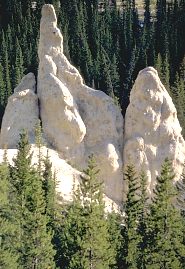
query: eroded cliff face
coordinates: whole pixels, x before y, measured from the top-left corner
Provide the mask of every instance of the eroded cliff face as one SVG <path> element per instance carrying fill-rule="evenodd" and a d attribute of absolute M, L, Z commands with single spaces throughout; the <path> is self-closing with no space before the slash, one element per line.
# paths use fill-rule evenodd
<path fill-rule="evenodd" d="M 39 63 L 37 87 L 37 94 L 34 93 L 33 89 L 29 90 L 34 96 L 35 106 L 31 105 L 33 99 L 30 95 L 30 104 L 26 103 L 22 106 L 21 111 L 22 117 L 19 113 L 20 102 L 15 100 L 16 94 L 22 95 L 24 102 L 27 96 L 23 94 L 28 87 L 27 75 L 20 84 L 20 93 L 15 93 L 9 99 L 3 120 L 1 135 L 1 148 L 5 145 L 9 148 L 15 147 L 18 141 L 19 134 L 23 128 L 28 129 L 29 132 L 30 142 L 34 142 L 33 130 L 37 120 L 40 117 L 42 123 L 43 135 L 46 145 L 57 153 L 60 159 L 71 165 L 75 169 L 71 169 L 71 191 L 72 189 L 73 181 L 79 180 L 79 174 L 75 171 L 81 171 L 86 166 L 89 155 L 94 154 L 100 169 L 100 178 L 105 182 L 105 193 L 107 197 L 118 203 L 122 201 L 123 183 L 123 175 L 122 171 L 123 165 L 122 159 L 123 145 L 123 118 L 120 110 L 114 103 L 112 99 L 103 92 L 94 90 L 85 85 L 81 76 L 76 68 L 71 65 L 63 53 L 63 39 L 60 31 L 57 27 L 57 20 L 53 5 L 44 5 L 42 11 L 42 17 L 40 26 L 39 57 Z M 64 187 L 65 183 L 69 186 L 69 179 L 65 178 L 59 171 L 58 176 L 58 181 L 64 181 L 60 185 Z M 52 157 L 51 160 L 56 169 L 60 170 L 57 163 L 57 158 Z M 40 114 L 38 116 L 38 99 L 39 101 L 39 110 Z M 34 77 L 31 78 L 35 88 Z M 12 122 L 16 125 L 12 129 Z"/>
<path fill-rule="evenodd" d="M 124 166 L 126 166 L 129 162 L 134 164 L 138 172 L 145 171 L 148 177 L 148 190 L 151 194 L 156 182 L 156 177 L 160 172 L 161 167 L 166 157 L 173 161 L 172 162 L 176 176 L 176 181 L 180 177 L 185 159 L 185 143 L 181 133 L 181 128 L 177 116 L 176 109 L 167 91 L 159 79 L 157 71 L 152 66 L 140 71 L 130 95 L 130 103 L 127 109 L 125 117 L 124 151 Z"/>
<path fill-rule="evenodd" d="M 76 167 L 83 168 L 89 155 L 95 154 L 100 170 L 101 168 L 100 177 L 105 181 L 105 191 L 107 196 L 116 201 L 120 201 L 122 197 L 122 161 L 123 139 L 123 119 L 119 108 L 114 104 L 112 99 L 102 92 L 94 90 L 83 84 L 83 80 L 77 69 L 71 65 L 63 53 L 63 39 L 59 29 L 57 27 L 57 20 L 53 6 L 49 5 L 45 5 L 42 10 L 42 17 L 40 27 L 39 58 L 38 87 L 38 95 L 40 102 L 40 113 L 44 134 L 48 143 L 56 150 L 61 153 L 61 157 L 69 161 Z"/>
<path fill-rule="evenodd" d="M 85 167 L 89 155 L 94 154 L 100 169 L 99 177 L 104 181 L 106 200 L 110 206 L 112 201 L 118 204 L 123 200 L 123 167 L 132 162 L 136 167 L 138 173 L 142 170 L 146 171 L 148 178 L 148 190 L 150 194 L 155 184 L 156 175 L 160 172 L 161 165 L 166 157 L 172 159 L 176 174 L 177 180 L 180 176 L 185 158 L 185 143 L 181 135 L 181 128 L 178 121 L 176 110 L 169 95 L 160 81 L 156 70 L 151 67 L 142 70 L 139 74 L 130 95 L 130 104 L 127 109 L 124 126 L 120 109 L 116 106 L 111 98 L 101 91 L 94 90 L 85 85 L 81 76 L 76 68 L 71 65 L 63 53 L 63 39 L 60 31 L 57 27 L 56 15 L 52 5 L 43 5 L 40 28 L 39 55 L 39 65 L 37 85 L 37 89 L 34 75 L 30 73 L 23 78 L 20 84 L 15 90 L 13 95 L 9 98 L 3 119 L 0 137 L 0 146 L 8 148 L 9 159 L 16 153 L 15 148 L 19 139 L 19 134 L 23 129 L 27 129 L 34 154 L 34 162 L 36 163 L 37 151 L 34 145 L 34 129 L 39 117 L 42 123 L 45 146 L 42 150 L 44 155 L 49 148 L 49 155 L 58 181 L 57 190 L 65 199 L 70 199 L 74 183 L 77 184 L 80 179 L 80 171 Z M 0 161 L 3 155 L 3 150 L 0 150 Z"/>

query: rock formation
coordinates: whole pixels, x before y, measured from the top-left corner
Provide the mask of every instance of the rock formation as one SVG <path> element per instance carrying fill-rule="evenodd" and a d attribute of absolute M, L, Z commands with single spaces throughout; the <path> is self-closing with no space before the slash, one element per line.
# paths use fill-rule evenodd
<path fill-rule="evenodd" d="M 19 85 L 14 89 L 14 94 L 9 97 L 8 102 L 4 115 L 1 128 L 0 143 L 0 148 L 16 148 L 17 144 L 19 140 L 19 135 L 24 128 L 28 131 L 29 137 L 31 144 L 34 140 L 34 129 L 37 122 L 39 118 L 38 99 L 37 95 L 35 93 L 35 85 L 36 83 L 34 74 L 30 73 L 24 77 Z"/>
<path fill-rule="evenodd" d="M 59 29 L 57 27 L 57 21 L 54 9 L 52 5 L 44 5 L 42 12 L 42 17 L 40 27 L 39 58 L 38 89 L 38 94 L 40 102 L 43 131 L 47 141 L 56 150 L 61 153 L 62 158 L 69 160 L 74 166 L 80 169 L 84 166 L 89 155 L 94 154 L 100 167 L 101 171 L 100 177 L 105 181 L 105 191 L 108 197 L 119 202 L 122 198 L 122 161 L 123 139 L 123 119 L 119 108 L 114 104 L 113 100 L 104 93 L 90 88 L 83 84 L 83 80 L 77 69 L 71 65 L 63 53 L 63 39 Z"/>
<path fill-rule="evenodd" d="M 57 27 L 56 15 L 52 5 L 43 5 L 42 16 L 40 27 L 39 56 L 39 63 L 37 89 L 34 75 L 30 73 L 23 78 L 19 86 L 14 90 L 14 94 L 9 98 L 3 119 L 0 137 L 0 144 L 1 148 L 7 147 L 9 158 L 16 154 L 15 148 L 19 139 L 19 135 L 22 129 L 27 129 L 34 154 L 33 162 L 37 163 L 37 150 L 34 145 L 34 128 L 39 119 L 41 120 L 45 145 L 42 150 L 43 155 L 49 148 L 49 155 L 58 180 L 57 191 L 67 199 L 70 199 L 73 187 L 80 179 L 81 170 L 85 167 L 89 155 L 94 154 L 100 169 L 100 178 L 105 182 L 105 192 L 107 201 L 113 201 L 119 204 L 122 200 L 123 194 L 123 159 L 125 168 L 128 163 L 133 163 L 139 173 L 143 169 L 148 175 L 148 190 L 152 192 L 156 176 L 160 171 L 161 165 L 166 157 L 172 160 L 176 173 L 176 180 L 180 176 L 185 158 L 185 143 L 181 135 L 181 128 L 178 122 L 176 110 L 168 93 L 160 81 L 156 70 L 151 67 L 142 70 L 139 74 L 130 95 L 130 103 L 127 109 L 125 119 L 125 128 L 123 126 L 123 119 L 120 109 L 116 106 L 111 98 L 104 93 L 90 88 L 84 84 L 81 76 L 76 68 L 71 65 L 63 53 L 63 39 L 60 31 Z M 0 150 L 0 161 L 3 155 L 3 150 Z M 122 132 L 125 129 L 124 138 Z"/>
<path fill-rule="evenodd" d="M 59 171 L 57 176 L 60 188 L 57 189 L 67 196 L 66 191 L 62 190 L 64 185 L 68 186 L 68 193 L 71 193 L 73 182 L 79 180 L 79 173 L 85 166 L 89 155 L 94 154 L 97 160 L 98 165 L 101 170 L 99 177 L 105 182 L 105 192 L 106 196 L 118 203 L 122 200 L 122 183 L 123 179 L 122 169 L 123 165 L 122 161 L 123 143 L 123 119 L 120 109 L 114 104 L 113 100 L 104 93 L 100 91 L 94 90 L 84 85 L 83 80 L 77 69 L 71 65 L 63 53 L 63 39 L 57 24 L 56 14 L 52 5 L 44 5 L 42 11 L 42 17 L 40 26 L 39 57 L 39 63 L 37 87 L 37 96 L 34 92 L 35 88 L 35 81 L 33 75 L 29 74 L 23 78 L 21 83 L 10 98 L 3 119 L 1 134 L 1 149 L 5 144 L 9 148 L 14 148 L 18 142 L 19 134 L 23 128 L 28 130 L 31 143 L 35 142 L 33 132 L 36 123 L 39 117 L 42 123 L 44 140 L 47 146 L 50 150 L 51 154 L 51 160 L 55 167 Z M 63 170 L 63 177 L 60 175 Z M 58 168 L 60 164 L 63 168 Z M 71 175 L 65 177 L 66 174 Z"/>
<path fill-rule="evenodd" d="M 165 158 L 169 158 L 172 162 L 176 175 L 176 180 L 180 177 L 185 159 L 185 143 L 181 133 L 181 128 L 177 116 L 176 110 L 171 98 L 159 79 L 157 72 L 154 68 L 149 67 L 139 72 L 139 73 L 130 95 L 130 103 L 127 109 L 125 117 L 124 151 L 124 167 L 129 163 L 133 163 L 136 167 L 137 171 L 145 171 L 148 177 L 148 191 L 152 191 L 156 181 L 156 177 L 160 172 L 161 166 L 165 159 Z"/>

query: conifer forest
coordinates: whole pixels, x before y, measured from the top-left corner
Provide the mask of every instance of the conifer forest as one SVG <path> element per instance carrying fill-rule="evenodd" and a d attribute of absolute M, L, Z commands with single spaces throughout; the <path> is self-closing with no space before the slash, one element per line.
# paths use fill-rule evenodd
<path fill-rule="evenodd" d="M 59 198 L 55 192 L 56 180 L 49 157 L 43 155 L 41 150 L 43 143 L 41 136 L 41 128 L 39 124 L 35 127 L 36 143 L 38 151 L 38 164 L 33 164 L 31 151 L 27 132 L 23 131 L 20 135 L 20 140 L 17 146 L 18 153 L 10 164 L 7 158 L 7 154 L 5 149 L 4 159 L 0 166 L 0 269 L 147 269 L 185 269 L 185 174 L 181 175 L 182 180 L 176 184 L 172 183 L 175 176 L 170 159 L 166 159 L 161 168 L 161 173 L 157 178 L 153 198 L 149 199 L 146 183 L 146 175 L 144 170 L 138 177 L 134 165 L 129 165 L 124 173 L 123 177 L 128 186 L 126 197 L 119 210 L 106 211 L 103 196 L 104 185 L 100 177 L 96 162 L 96 156 L 89 156 L 88 164 L 82 175 L 80 184 L 74 191 L 72 201 L 67 202 Z M 177 110 L 178 118 L 182 128 L 182 133 L 185 139 L 185 0 L 142 0 L 142 13 L 138 13 L 137 0 L 121 0 L 118 8 L 116 1 L 80 0 L 0 0 L 0 121 L 2 119 L 8 98 L 26 73 L 33 72 L 37 77 L 39 28 L 42 6 L 46 3 L 54 4 L 59 24 L 64 40 L 64 53 L 70 61 L 81 73 L 86 84 L 95 89 L 104 91 L 107 95 L 111 96 L 120 107 L 124 117 L 129 101 L 130 92 L 137 75 L 140 70 L 148 66 L 154 66 L 157 70 L 162 81 L 172 98 Z"/>

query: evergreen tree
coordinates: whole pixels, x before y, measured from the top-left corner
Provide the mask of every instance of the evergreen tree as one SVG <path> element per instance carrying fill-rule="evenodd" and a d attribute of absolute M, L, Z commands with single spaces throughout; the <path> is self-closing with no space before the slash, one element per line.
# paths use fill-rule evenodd
<path fill-rule="evenodd" d="M 142 172 L 140 176 L 140 185 L 139 192 L 140 190 L 139 197 L 139 209 L 138 234 L 139 234 L 141 239 L 139 247 L 140 253 L 139 251 L 138 268 L 143 269 L 147 268 L 146 267 L 146 252 L 148 240 L 147 234 L 147 230 L 148 210 L 148 197 L 146 187 L 147 182 L 147 178 L 144 172 Z"/>
<path fill-rule="evenodd" d="M 112 210 L 109 214 L 108 212 L 107 219 L 108 227 L 109 239 L 111 246 L 111 251 L 115 254 L 113 254 L 115 257 L 116 263 L 111 265 L 110 268 L 113 269 L 120 269 L 124 268 L 123 261 L 124 260 L 123 256 L 123 252 L 124 238 L 122 235 L 122 231 L 123 219 L 120 213 L 116 213 L 112 207 Z"/>
<path fill-rule="evenodd" d="M 3 68 L 1 62 L 0 64 L 0 105 L 3 106 L 4 106 L 4 102 L 5 90 L 5 86 L 3 72 Z"/>
<path fill-rule="evenodd" d="M 20 82 L 23 77 L 24 70 L 23 61 L 23 57 L 21 47 L 20 47 L 18 39 L 16 37 L 15 48 L 15 62 L 14 67 L 13 84 L 13 88 L 15 88 Z"/>
<path fill-rule="evenodd" d="M 10 69 L 9 62 L 7 47 L 4 33 L 3 32 L 2 37 L 1 54 L 0 61 L 3 67 L 4 71 L 4 79 L 5 87 L 4 104 L 8 103 L 7 102 L 7 100 L 10 95 L 12 91 L 11 86 L 10 76 L 10 72 L 9 67 Z"/>
<path fill-rule="evenodd" d="M 148 247 L 147 262 L 147 268 L 153 268 L 157 269 L 164 268 L 182 268 L 182 259 L 185 254 L 185 249 L 183 243 L 183 238 L 182 221 L 179 209 L 175 207 L 175 200 L 177 192 L 173 184 L 174 174 L 171 165 L 171 163 L 167 158 L 161 168 L 161 174 L 157 179 L 157 183 L 154 194 L 155 194 L 154 200 L 151 206 L 151 209 L 149 223 L 149 230 L 150 238 Z"/>
<path fill-rule="evenodd" d="M 48 227 L 51 229 L 55 228 L 54 227 L 55 217 L 56 205 L 55 182 L 55 177 L 53 176 L 51 168 L 52 168 L 52 165 L 49 158 L 48 151 L 47 154 L 43 161 L 44 165 L 43 177 L 43 181 L 42 186 L 43 184 L 44 195 L 46 207 L 45 211 L 48 218 Z"/>
<path fill-rule="evenodd" d="M 136 173 L 133 166 L 132 165 L 128 165 L 125 174 L 125 179 L 128 185 L 128 190 L 126 202 L 125 207 L 125 215 L 126 213 L 125 222 L 125 244 L 124 248 L 126 268 L 131 268 L 135 269 L 139 268 L 140 256 L 140 247 L 142 240 L 141 236 L 138 232 L 139 220 L 140 213 L 139 215 L 140 206 L 139 195 L 138 189 L 139 190 L 138 178 L 136 177 Z"/>
<path fill-rule="evenodd" d="M 113 91 L 113 87 L 111 77 L 110 63 L 109 60 L 107 53 L 103 50 L 102 52 L 101 59 L 100 67 L 99 84 L 99 88 L 101 89 L 110 96 L 112 95 Z"/>
<path fill-rule="evenodd" d="M 185 136 L 185 105 L 184 107 L 185 101 L 185 84 L 183 76 L 181 76 L 177 73 L 175 77 L 175 81 L 172 87 L 171 88 L 172 95 L 173 101 L 175 105 L 176 106 L 178 119 L 182 128 L 182 134 L 184 138 Z"/>
<path fill-rule="evenodd" d="M 18 257 L 19 257 L 17 249 L 17 222 L 14 216 L 13 206 L 11 194 L 11 190 L 12 186 L 10 184 L 9 170 L 6 158 L 2 161 L 4 162 L 0 164 L 0 268 L 5 269 L 10 268 L 14 269 L 18 268 Z"/>
<path fill-rule="evenodd" d="M 54 256 L 54 251 L 51 242 L 52 237 L 47 231 L 47 218 L 45 214 L 45 208 L 44 197 L 42 187 L 42 183 L 41 178 L 34 167 L 31 164 L 31 160 L 30 147 L 28 143 L 28 137 L 24 131 L 20 136 L 20 141 L 18 144 L 18 152 L 16 158 L 13 159 L 14 163 L 11 167 L 11 179 L 15 194 L 16 195 L 17 219 L 19 222 L 19 229 L 17 232 L 17 237 L 20 243 L 20 250 L 19 248 L 20 255 L 19 264 L 25 268 L 55 268 L 53 260 Z"/>
<path fill-rule="evenodd" d="M 84 170 L 84 174 L 81 178 L 81 182 L 79 187 L 75 193 L 72 205 L 69 208 L 64 219 L 64 222 L 61 234 L 61 239 L 63 254 L 62 252 L 64 264 L 60 264 L 61 268 L 66 268 L 70 269 L 75 268 L 88 269 L 93 268 L 97 269 L 101 268 L 109 269 L 115 262 L 115 250 L 111 251 L 111 247 L 109 238 L 107 222 L 105 216 L 102 189 L 102 183 L 97 178 L 98 171 L 94 159 L 90 157 L 88 164 L 88 168 Z"/>
<path fill-rule="evenodd" d="M 40 176 L 41 176 L 42 172 L 42 160 L 43 162 L 42 149 L 43 144 L 42 135 L 42 129 L 40 120 L 39 119 L 35 127 L 35 143 L 38 150 L 38 156 L 37 154 L 38 160 L 37 170 Z"/>

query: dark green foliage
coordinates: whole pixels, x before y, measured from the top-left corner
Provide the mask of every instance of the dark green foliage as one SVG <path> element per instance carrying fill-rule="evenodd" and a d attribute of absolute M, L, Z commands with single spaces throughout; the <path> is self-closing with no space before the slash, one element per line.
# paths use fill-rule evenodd
<path fill-rule="evenodd" d="M 5 269 L 10 268 L 14 269 L 18 268 L 18 262 L 17 262 L 19 257 L 17 249 L 17 220 L 15 219 L 14 212 L 15 209 L 13 204 L 12 197 L 12 193 L 11 189 L 12 187 L 10 183 L 10 178 L 8 165 L 5 158 L 3 163 L 0 164 L 0 268 Z"/>
<path fill-rule="evenodd" d="M 23 62 L 23 58 L 22 51 L 18 40 L 16 37 L 15 48 L 15 63 L 13 71 L 13 75 L 12 79 L 13 79 L 12 83 L 12 87 L 15 88 L 20 82 L 23 77 L 24 69 Z"/>
<path fill-rule="evenodd" d="M 94 159 L 90 157 L 88 165 L 88 169 L 84 170 L 84 174 L 81 178 L 81 182 L 79 188 L 75 192 L 73 202 L 68 208 L 64 219 L 60 236 L 61 244 L 61 259 L 60 268 L 75 268 L 88 269 L 93 268 L 97 269 L 102 268 L 108 269 L 115 264 L 115 248 L 111 249 L 109 238 L 108 227 L 105 215 L 102 188 L 102 183 L 97 179 L 98 171 Z"/>
<path fill-rule="evenodd" d="M 1 51 L 0 49 L 1 53 L 0 61 L 4 71 L 4 76 L 3 76 L 5 88 L 4 95 L 3 93 L 4 100 L 3 104 L 6 105 L 8 97 L 9 97 L 12 92 L 11 88 L 10 73 L 10 67 L 9 63 L 8 52 L 4 32 L 2 32 L 2 38 Z"/>
<path fill-rule="evenodd" d="M 138 231 L 139 221 L 140 200 L 139 199 L 139 189 L 138 178 L 136 177 L 136 173 L 133 166 L 129 165 L 128 166 L 125 173 L 125 179 L 128 185 L 128 190 L 126 202 L 125 207 L 125 216 L 126 214 L 125 223 L 125 251 L 124 249 L 126 267 L 129 268 L 137 269 L 139 265 L 140 259 L 140 249 L 139 247 L 141 243 L 142 238 Z"/>
<path fill-rule="evenodd" d="M 148 196 L 147 189 L 147 178 L 144 172 L 142 172 L 140 176 L 139 201 L 139 208 L 138 212 L 139 216 L 138 227 L 138 233 L 140 236 L 140 241 L 139 248 L 140 254 L 139 252 L 138 268 L 142 269 L 146 268 L 146 252 L 148 239 L 147 234 L 147 223 L 149 211 Z"/>
<path fill-rule="evenodd" d="M 160 176 L 157 179 L 157 184 L 155 190 L 155 197 L 153 202 L 151 208 L 150 218 L 148 222 L 148 230 L 149 236 L 147 262 L 147 268 L 183 268 L 182 263 L 182 259 L 185 254 L 185 249 L 183 243 L 183 236 L 182 221 L 179 208 L 175 207 L 176 197 L 177 192 L 172 180 L 174 179 L 174 174 L 172 170 L 170 161 L 166 159 L 162 167 Z"/>
<path fill-rule="evenodd" d="M 178 119 L 182 128 L 182 133 L 184 137 L 185 135 L 185 105 L 184 107 L 185 101 L 185 85 L 184 76 L 183 72 L 180 72 L 180 76 L 178 72 L 175 77 L 175 81 L 172 87 L 171 88 L 172 95 L 173 101 L 177 109 L 177 113 Z"/>
<path fill-rule="evenodd" d="M 4 79 L 3 70 L 2 64 L 0 62 L 0 103 L 3 107 L 4 103 L 5 87 Z"/>
<path fill-rule="evenodd" d="M 51 168 L 52 168 L 52 165 L 49 158 L 48 154 L 47 152 L 47 156 L 43 159 L 44 166 L 43 175 L 42 174 L 43 178 L 42 186 L 44 193 L 45 204 L 46 204 L 45 212 L 48 218 L 48 225 L 50 228 L 54 228 L 55 215 L 56 207 L 56 198 L 55 189 L 56 185 L 55 181 L 55 177 L 53 176 Z"/>
<path fill-rule="evenodd" d="M 110 266 L 110 268 L 114 269 L 121 268 L 119 269 L 123 268 L 123 259 L 124 261 L 123 253 L 124 239 L 122 235 L 122 231 L 123 219 L 120 213 L 116 213 L 112 207 L 112 212 L 108 213 L 107 218 L 108 227 L 109 239 L 111 247 L 111 250 L 115 258 L 116 262 Z"/>
<path fill-rule="evenodd" d="M 53 260 L 54 254 L 53 248 L 51 242 L 52 236 L 47 230 L 47 222 L 48 224 L 47 216 L 43 213 L 45 213 L 45 204 L 43 192 L 42 187 L 42 183 L 41 178 L 34 167 L 31 164 L 31 160 L 30 147 L 28 143 L 28 139 L 26 133 L 22 133 L 20 137 L 20 141 L 18 145 L 18 154 L 14 160 L 14 164 L 11 168 L 11 178 L 12 184 L 14 188 L 14 192 L 16 207 L 16 218 L 19 224 L 19 229 L 17 229 L 17 237 L 19 241 L 19 254 L 20 252 L 19 264 L 25 268 L 54 268 L 54 264 Z"/>

